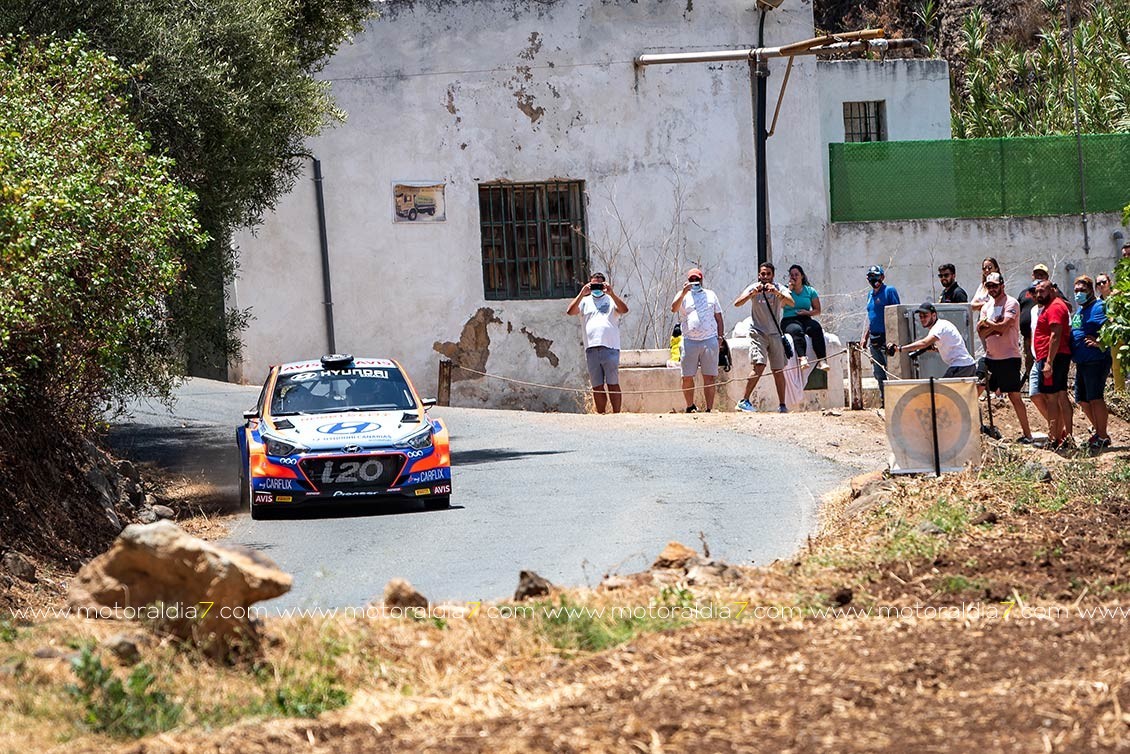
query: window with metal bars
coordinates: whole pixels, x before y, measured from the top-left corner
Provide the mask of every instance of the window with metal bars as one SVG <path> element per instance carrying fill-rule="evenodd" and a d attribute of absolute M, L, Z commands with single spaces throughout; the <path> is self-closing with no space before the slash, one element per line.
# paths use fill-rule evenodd
<path fill-rule="evenodd" d="M 489 300 L 522 299 L 572 298 L 588 276 L 588 270 L 583 181 L 554 181 L 538 183 L 479 184 L 482 263 L 485 298 Z"/>
<path fill-rule="evenodd" d="M 885 108 L 885 101 L 865 101 L 861 102 L 843 102 L 843 113 L 845 136 L 845 142 L 866 142 L 887 141 L 887 135 Z"/>

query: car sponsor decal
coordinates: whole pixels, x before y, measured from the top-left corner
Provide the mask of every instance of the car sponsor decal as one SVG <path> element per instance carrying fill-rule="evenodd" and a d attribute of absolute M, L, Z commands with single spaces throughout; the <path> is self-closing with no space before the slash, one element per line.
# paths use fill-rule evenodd
<path fill-rule="evenodd" d="M 351 496 L 358 496 L 371 497 L 379 493 L 375 493 L 371 491 L 351 491 L 337 490 L 332 493 L 332 497 Z"/>
<path fill-rule="evenodd" d="M 297 480 L 291 479 L 270 478 L 254 479 L 254 488 L 260 490 L 289 491 L 301 489 Z"/>
<path fill-rule="evenodd" d="M 445 467 L 412 473 L 406 481 L 404 485 L 411 485 L 445 481 L 450 479 L 450 468 Z"/>
<path fill-rule="evenodd" d="M 336 436 L 349 436 L 366 434 L 376 430 L 380 429 L 381 425 L 373 422 L 359 421 L 346 422 L 344 421 L 340 421 L 322 425 L 316 428 L 316 431 L 321 434 Z"/>
<path fill-rule="evenodd" d="M 432 490 L 432 494 L 450 494 L 451 490 L 451 484 L 444 484 L 436 486 Z"/>
<path fill-rule="evenodd" d="M 281 503 L 287 503 L 292 502 L 293 498 L 292 496 L 276 496 L 275 501 Z"/>
<path fill-rule="evenodd" d="M 293 375 L 290 379 L 295 382 L 313 380 L 322 377 L 362 377 L 388 380 L 390 374 L 389 370 L 377 369 L 367 369 L 349 368 L 347 369 L 325 369 L 317 371 L 311 371 Z"/>
<path fill-rule="evenodd" d="M 298 465 L 299 462 L 297 458 L 290 457 L 267 456 L 275 463 L 293 466 Z"/>
<path fill-rule="evenodd" d="M 254 503 L 258 504 L 265 503 L 270 503 L 274 501 L 274 496 L 269 493 L 265 493 L 259 492 L 254 495 Z"/>
<path fill-rule="evenodd" d="M 415 490 L 415 496 L 423 496 L 431 494 L 431 490 L 426 488 L 424 489 L 419 489 Z"/>

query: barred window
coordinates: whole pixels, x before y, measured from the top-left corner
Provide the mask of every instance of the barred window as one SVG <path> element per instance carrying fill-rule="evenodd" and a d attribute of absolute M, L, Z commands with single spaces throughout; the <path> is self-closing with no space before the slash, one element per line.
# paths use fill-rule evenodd
<path fill-rule="evenodd" d="M 887 132 L 885 110 L 885 101 L 864 101 L 862 102 L 843 102 L 843 111 L 845 142 L 871 142 L 887 140 Z"/>
<path fill-rule="evenodd" d="M 588 273 L 583 181 L 555 181 L 539 183 L 480 184 L 479 193 L 483 275 L 485 298 L 489 300 L 522 299 L 572 298 Z"/>

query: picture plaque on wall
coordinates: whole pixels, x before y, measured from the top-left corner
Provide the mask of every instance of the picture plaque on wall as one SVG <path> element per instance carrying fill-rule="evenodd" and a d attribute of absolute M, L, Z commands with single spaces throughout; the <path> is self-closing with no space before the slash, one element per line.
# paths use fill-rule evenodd
<path fill-rule="evenodd" d="M 441 222 L 445 220 L 445 183 L 430 181 L 404 181 L 393 184 L 394 204 L 394 222 L 405 223 L 426 223 Z"/>

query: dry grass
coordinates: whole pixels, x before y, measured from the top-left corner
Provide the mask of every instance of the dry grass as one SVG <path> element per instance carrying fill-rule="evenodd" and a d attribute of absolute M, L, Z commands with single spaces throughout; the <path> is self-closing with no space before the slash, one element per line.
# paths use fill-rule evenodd
<path fill-rule="evenodd" d="M 185 710 L 177 729 L 134 743 L 91 734 L 78 723 L 81 707 L 64 689 L 74 678 L 65 659 L 35 659 L 36 649 L 98 643 L 121 625 L 62 620 L 24 628 L 0 646 L 0 750 L 98 751 L 120 746 L 135 752 L 415 751 L 655 751 L 960 750 L 991 741 L 996 751 L 1113 750 L 1130 746 L 1130 658 L 1126 617 L 1089 618 L 1073 608 L 1116 607 L 1130 590 L 1130 455 L 1109 453 L 1096 460 L 1059 458 L 1047 452 L 995 450 L 993 462 L 980 472 L 894 480 L 886 504 L 864 513 L 853 512 L 848 494 L 826 504 L 823 530 L 796 559 L 742 572 L 715 587 L 689 586 L 669 574 L 620 590 L 572 590 L 539 604 L 536 615 L 503 619 L 472 608 L 425 620 L 368 617 L 271 620 L 261 662 L 239 667 L 220 667 L 171 643 L 156 641 L 143 648 L 143 659 Z M 604 618 L 553 619 L 549 612 L 563 603 L 606 612 Z M 617 606 L 652 607 L 648 616 L 613 621 L 606 610 Z M 1053 480 L 1041 482 L 1022 465 L 1032 460 L 1048 465 Z M 713 614 L 692 621 L 681 611 L 711 607 Z M 926 520 L 938 529 L 932 535 L 918 529 Z M 661 607 L 684 617 L 658 617 Z M 856 614 L 828 612 L 837 605 Z"/>

